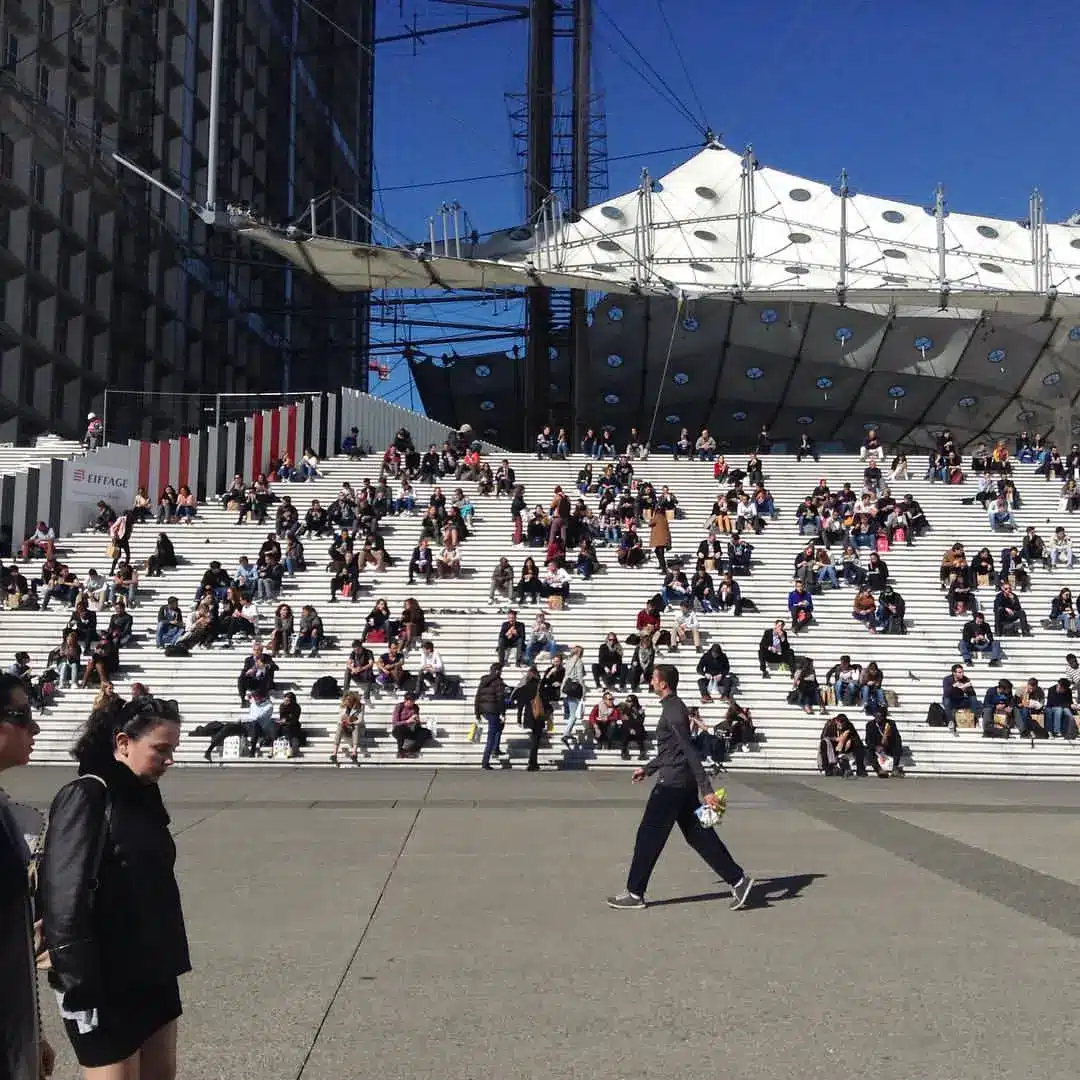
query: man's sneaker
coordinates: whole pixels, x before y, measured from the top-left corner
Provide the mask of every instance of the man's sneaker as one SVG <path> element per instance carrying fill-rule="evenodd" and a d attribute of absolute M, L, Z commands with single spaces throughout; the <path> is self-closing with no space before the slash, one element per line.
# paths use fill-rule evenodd
<path fill-rule="evenodd" d="M 730 906 L 732 910 L 739 910 L 745 907 L 749 899 L 755 883 L 753 878 L 744 874 L 738 883 L 732 887 L 733 898 Z"/>
<path fill-rule="evenodd" d="M 644 909 L 646 905 L 644 898 L 633 894 L 628 891 L 625 891 L 615 896 L 608 897 L 606 901 L 609 907 L 619 910 Z"/>

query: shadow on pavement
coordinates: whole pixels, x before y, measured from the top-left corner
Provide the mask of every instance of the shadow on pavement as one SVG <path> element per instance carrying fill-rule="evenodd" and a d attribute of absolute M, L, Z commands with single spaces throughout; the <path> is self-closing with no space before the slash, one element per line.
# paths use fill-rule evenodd
<path fill-rule="evenodd" d="M 796 899 L 801 895 L 802 891 L 819 879 L 824 878 L 825 874 L 799 874 L 777 877 L 758 879 L 746 909 L 771 906 L 774 902 Z M 673 897 L 648 903 L 649 908 L 708 902 L 730 898 L 732 893 L 728 890 L 721 892 L 712 892 L 687 896 Z"/>

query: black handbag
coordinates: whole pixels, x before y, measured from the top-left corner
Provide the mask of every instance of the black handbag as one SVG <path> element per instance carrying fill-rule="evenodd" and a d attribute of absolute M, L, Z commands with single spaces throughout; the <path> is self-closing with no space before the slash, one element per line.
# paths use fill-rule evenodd
<path fill-rule="evenodd" d="M 575 680 L 568 679 L 563 684 L 562 688 L 564 697 L 576 700 L 581 700 L 584 695 L 584 688 L 582 684 Z"/>

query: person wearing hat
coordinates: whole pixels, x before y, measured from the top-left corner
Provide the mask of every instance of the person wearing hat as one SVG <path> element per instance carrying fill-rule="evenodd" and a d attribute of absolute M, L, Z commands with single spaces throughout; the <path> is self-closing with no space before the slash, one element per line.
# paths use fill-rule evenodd
<path fill-rule="evenodd" d="M 33 909 L 27 869 L 31 854 L 28 838 L 37 838 L 41 833 L 42 817 L 36 810 L 13 803 L 0 788 L 0 987 L 0 1077 L 4 1080 L 34 1080 L 51 1075 L 55 1058 L 51 1045 L 40 1036 L 33 927 Z M 15 675 L 0 675 L 0 772 L 28 764 L 38 729 L 24 685 Z"/>
<path fill-rule="evenodd" d="M 97 416 L 97 414 L 91 411 L 87 416 L 87 426 L 84 438 L 84 446 L 87 451 L 99 449 L 103 442 L 104 432 L 104 425 L 102 419 Z"/>

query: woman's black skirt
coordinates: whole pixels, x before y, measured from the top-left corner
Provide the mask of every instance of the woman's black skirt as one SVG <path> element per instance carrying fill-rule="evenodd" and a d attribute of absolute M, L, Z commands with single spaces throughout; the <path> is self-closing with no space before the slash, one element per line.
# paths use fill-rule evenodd
<path fill-rule="evenodd" d="M 64 1020 L 64 1026 L 79 1063 L 83 1068 L 95 1068 L 122 1062 L 138 1051 L 153 1034 L 183 1014 L 178 983 L 175 979 L 159 986 L 134 989 L 98 1007 L 98 1025 L 92 1032 L 80 1033 L 76 1021 Z"/>

